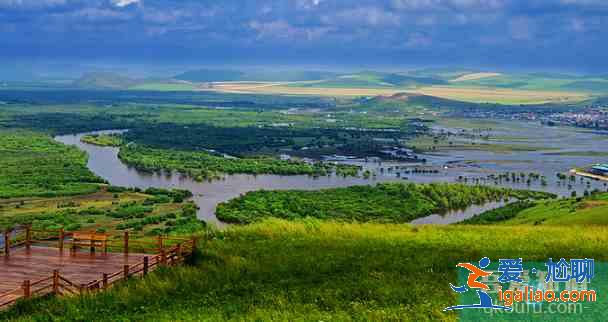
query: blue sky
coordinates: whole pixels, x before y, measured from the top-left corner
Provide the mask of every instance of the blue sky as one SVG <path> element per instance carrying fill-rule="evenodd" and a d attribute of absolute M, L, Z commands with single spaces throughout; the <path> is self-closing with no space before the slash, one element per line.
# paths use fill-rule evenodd
<path fill-rule="evenodd" d="M 297 0 L 198 0 L 161 1 L 157 0 L 0 0 L 0 55 L 5 61 L 15 59 L 144 62 L 189 63 L 198 65 L 231 64 L 345 66 L 361 67 L 422 66 L 461 66 L 512 69 L 564 70 L 608 73 L 608 0 Z"/>

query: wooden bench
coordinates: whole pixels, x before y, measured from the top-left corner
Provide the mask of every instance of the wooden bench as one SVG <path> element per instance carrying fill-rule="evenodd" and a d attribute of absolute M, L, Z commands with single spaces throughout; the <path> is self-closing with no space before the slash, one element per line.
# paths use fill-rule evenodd
<path fill-rule="evenodd" d="M 74 253 L 78 248 L 83 247 L 83 248 L 88 247 L 92 253 L 95 252 L 96 248 L 102 248 L 104 255 L 108 250 L 108 235 L 104 233 L 86 232 L 74 232 L 72 238 L 72 244 L 71 249 Z"/>

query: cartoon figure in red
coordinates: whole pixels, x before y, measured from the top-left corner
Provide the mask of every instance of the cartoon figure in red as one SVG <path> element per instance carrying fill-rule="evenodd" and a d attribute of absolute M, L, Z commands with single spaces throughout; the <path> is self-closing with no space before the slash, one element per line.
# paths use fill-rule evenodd
<path fill-rule="evenodd" d="M 475 288 L 480 299 L 480 304 L 464 305 L 459 305 L 445 308 L 444 311 L 467 309 L 493 309 L 510 311 L 512 308 L 504 306 L 499 306 L 493 305 L 492 300 L 486 292 L 489 288 L 487 284 L 478 281 L 480 278 L 489 276 L 493 273 L 482 270 L 490 265 L 490 258 L 484 257 L 479 262 L 479 267 L 469 263 L 460 263 L 455 266 L 460 267 L 470 271 L 467 280 L 467 284 L 462 286 L 455 286 L 450 284 L 452 290 L 458 293 L 463 293 Z"/>

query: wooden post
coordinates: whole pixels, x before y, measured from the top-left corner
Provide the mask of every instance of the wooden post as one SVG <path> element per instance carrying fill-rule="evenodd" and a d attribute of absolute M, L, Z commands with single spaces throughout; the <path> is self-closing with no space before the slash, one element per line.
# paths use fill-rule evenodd
<path fill-rule="evenodd" d="M 161 259 L 161 263 L 162 265 L 166 265 L 167 263 L 167 258 L 166 253 L 164 249 L 161 249 L 160 254 L 161 258 L 159 259 Z"/>
<path fill-rule="evenodd" d="M 127 255 L 129 254 L 129 231 L 125 231 L 124 234 L 124 254 Z"/>
<path fill-rule="evenodd" d="M 182 245 L 180 242 L 176 247 L 176 262 L 180 262 L 182 259 Z"/>
<path fill-rule="evenodd" d="M 198 241 L 197 237 L 192 237 L 192 252 L 193 254 L 196 250 Z"/>
<path fill-rule="evenodd" d="M 64 245 L 65 233 L 63 228 L 61 228 L 59 233 L 59 237 L 58 246 L 61 253 L 63 254 Z"/>
<path fill-rule="evenodd" d="M 58 270 L 54 270 L 53 273 L 53 283 L 52 287 L 54 295 L 55 294 L 59 294 L 59 272 Z"/>
<path fill-rule="evenodd" d="M 27 225 L 25 229 L 26 229 L 26 249 L 29 251 L 31 247 L 32 240 L 31 235 L 31 225 Z"/>
<path fill-rule="evenodd" d="M 160 235 L 159 234 L 157 242 L 158 244 L 159 253 L 163 250 L 164 246 L 163 245 L 163 237 Z"/>
<path fill-rule="evenodd" d="M 130 265 L 124 265 L 123 269 L 124 279 L 128 279 L 129 277 Z"/>
<path fill-rule="evenodd" d="M 147 256 L 146 255 L 143 259 L 143 274 L 145 277 L 148 273 L 149 269 L 149 257 Z"/>
<path fill-rule="evenodd" d="M 30 280 L 24 280 L 23 284 L 22 288 L 23 287 L 24 298 L 26 298 L 27 299 L 31 297 L 31 285 Z"/>
<path fill-rule="evenodd" d="M 8 230 L 4 232 L 4 248 L 5 256 L 9 256 L 10 252 L 10 231 Z"/>
<path fill-rule="evenodd" d="M 102 281 L 102 285 L 103 289 L 107 289 L 107 288 L 109 284 L 108 274 L 107 273 L 103 273 Z"/>

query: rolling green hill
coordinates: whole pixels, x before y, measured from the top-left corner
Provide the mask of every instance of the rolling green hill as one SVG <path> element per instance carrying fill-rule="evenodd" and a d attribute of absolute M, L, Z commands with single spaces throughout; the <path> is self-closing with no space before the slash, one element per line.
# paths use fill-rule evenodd
<path fill-rule="evenodd" d="M 319 71 L 306 71 L 290 70 L 284 71 L 278 70 L 274 71 L 260 70 L 252 70 L 244 71 L 228 69 L 198 69 L 184 72 L 173 77 L 174 79 L 193 82 L 211 82 L 234 81 L 307 81 L 325 79 L 335 77 L 336 73 Z"/>
<path fill-rule="evenodd" d="M 549 200 L 536 202 L 518 203 L 499 209 L 487 212 L 471 219 L 467 223 L 473 224 L 495 224 L 520 225 L 608 225 L 608 193 L 601 193 L 582 198 L 572 198 L 556 200 Z"/>
<path fill-rule="evenodd" d="M 299 84 L 292 84 L 292 86 L 305 87 L 345 88 L 381 88 L 404 87 L 408 87 L 434 85 L 442 85 L 447 84 L 447 82 L 439 78 L 423 76 L 413 76 L 404 74 L 392 73 L 387 73 L 371 71 L 367 71 L 358 73 L 341 75 L 331 79 L 329 79 L 319 82 Z"/>
<path fill-rule="evenodd" d="M 137 85 L 138 81 L 132 78 L 122 75 L 116 73 L 106 72 L 93 72 L 91 73 L 86 73 L 80 78 L 73 82 L 73 86 L 78 88 L 97 89 L 126 89 L 133 86 Z"/>
<path fill-rule="evenodd" d="M 452 83 L 453 86 L 469 87 L 474 86 L 496 88 L 518 89 L 525 90 L 569 91 L 595 93 L 608 93 L 608 80 L 602 78 L 591 76 L 581 76 L 557 74 L 543 74 L 539 73 L 525 74 L 510 74 L 508 73 L 495 76 L 461 81 L 456 83 Z"/>

